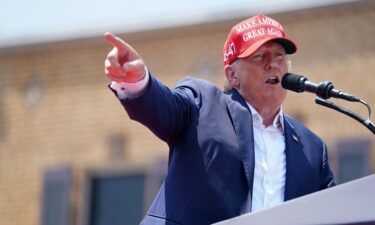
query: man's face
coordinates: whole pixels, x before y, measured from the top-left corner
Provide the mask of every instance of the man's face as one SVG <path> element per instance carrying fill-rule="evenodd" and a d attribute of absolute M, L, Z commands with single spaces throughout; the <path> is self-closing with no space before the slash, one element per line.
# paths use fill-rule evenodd
<path fill-rule="evenodd" d="M 283 46 L 275 42 L 268 42 L 263 45 L 251 55 L 245 58 L 237 59 L 238 61 L 234 69 L 234 73 L 232 82 L 242 96 L 249 102 L 256 107 L 261 107 L 266 105 L 276 107 L 280 107 L 286 95 L 286 90 L 281 87 L 281 80 L 283 75 L 288 72 L 288 60 Z"/>

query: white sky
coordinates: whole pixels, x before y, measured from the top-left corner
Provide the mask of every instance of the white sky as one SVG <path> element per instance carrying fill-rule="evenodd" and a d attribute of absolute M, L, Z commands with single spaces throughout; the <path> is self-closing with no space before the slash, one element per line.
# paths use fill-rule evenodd
<path fill-rule="evenodd" d="M 265 13 L 279 12 L 331 4 L 348 2 L 354 0 L 109 0 L 105 1 L 97 0 L 0 0 L 0 48 L 4 47 L 77 38 L 102 35 L 105 31 L 118 32 L 129 32 L 177 26 L 187 24 L 192 24 L 215 20 L 221 20 L 245 16 L 250 16 L 260 12 Z"/>

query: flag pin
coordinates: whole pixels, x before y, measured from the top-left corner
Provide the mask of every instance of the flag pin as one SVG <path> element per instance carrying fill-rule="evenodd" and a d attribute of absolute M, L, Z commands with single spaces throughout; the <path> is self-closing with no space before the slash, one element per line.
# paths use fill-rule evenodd
<path fill-rule="evenodd" d="M 297 136 L 293 135 L 292 134 L 293 139 L 297 142 L 299 142 L 299 138 Z"/>

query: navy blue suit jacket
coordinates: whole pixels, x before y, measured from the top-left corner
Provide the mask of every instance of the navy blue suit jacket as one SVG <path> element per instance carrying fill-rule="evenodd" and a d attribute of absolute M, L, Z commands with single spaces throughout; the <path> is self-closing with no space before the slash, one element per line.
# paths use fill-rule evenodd
<path fill-rule="evenodd" d="M 150 75 L 150 81 L 144 94 L 134 99 L 120 100 L 131 119 L 138 121 L 146 126 L 169 146 L 169 158 L 168 173 L 160 190 L 147 214 L 140 224 L 166 224 L 170 225 L 183 224 L 190 225 L 209 224 L 237 216 L 250 211 L 254 171 L 254 150 L 252 120 L 251 112 L 243 98 L 234 90 L 229 93 L 225 93 L 213 84 L 207 81 L 191 78 L 185 78 L 173 89 L 168 88 Z M 284 115 L 284 122 L 286 149 L 286 171 L 285 200 L 296 198 L 334 185 L 333 176 L 328 164 L 326 146 L 321 139 L 291 117 Z"/>

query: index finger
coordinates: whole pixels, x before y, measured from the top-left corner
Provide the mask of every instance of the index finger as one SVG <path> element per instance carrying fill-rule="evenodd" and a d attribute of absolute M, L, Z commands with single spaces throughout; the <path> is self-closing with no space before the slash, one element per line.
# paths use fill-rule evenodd
<path fill-rule="evenodd" d="M 105 39 L 115 47 L 117 48 L 119 52 L 123 53 L 129 51 L 128 45 L 121 39 L 118 37 L 109 32 L 106 32 L 104 35 Z"/>

